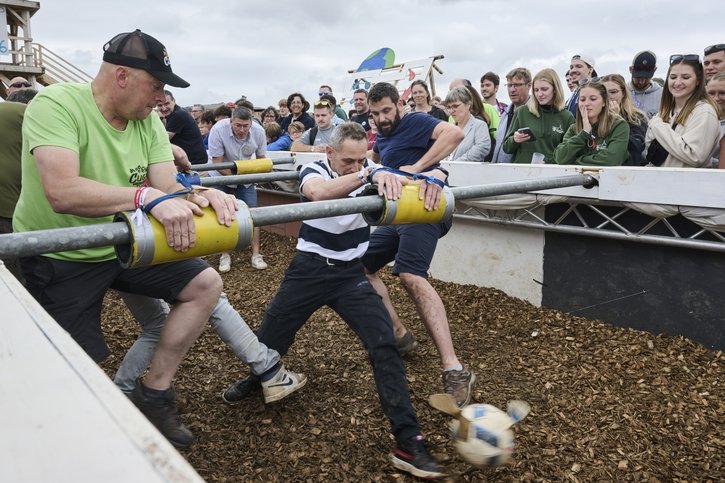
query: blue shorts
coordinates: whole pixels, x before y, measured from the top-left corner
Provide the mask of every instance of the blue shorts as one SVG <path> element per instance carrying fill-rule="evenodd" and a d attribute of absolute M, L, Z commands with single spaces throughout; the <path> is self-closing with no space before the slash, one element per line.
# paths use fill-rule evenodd
<path fill-rule="evenodd" d="M 109 288 L 165 300 L 172 303 L 189 282 L 209 266 L 200 259 L 191 259 L 132 269 L 123 269 L 117 260 L 89 263 L 63 261 L 43 256 L 34 256 L 20 259 L 26 281 L 26 288 L 47 312 L 63 327 L 94 361 L 100 362 L 110 354 L 101 327 L 101 313 L 104 296 Z"/>
<path fill-rule="evenodd" d="M 379 227 L 371 234 L 369 247 L 362 259 L 363 264 L 369 273 L 374 273 L 391 261 L 395 261 L 392 271 L 393 274 L 408 273 L 426 278 L 437 244 L 438 239 L 444 236 L 450 229 L 452 221 L 442 223 L 426 224 L 389 225 Z"/>
<path fill-rule="evenodd" d="M 248 207 L 257 207 L 257 197 L 256 186 L 253 184 L 248 186 L 242 185 L 237 185 L 236 187 L 226 186 L 217 186 L 217 188 L 225 192 L 225 193 L 234 195 L 238 199 L 245 202 Z"/>

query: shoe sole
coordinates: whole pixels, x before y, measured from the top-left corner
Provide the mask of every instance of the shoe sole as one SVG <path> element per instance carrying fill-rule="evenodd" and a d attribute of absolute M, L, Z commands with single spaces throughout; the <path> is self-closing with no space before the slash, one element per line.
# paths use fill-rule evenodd
<path fill-rule="evenodd" d="M 230 267 L 219 267 L 218 271 L 221 273 L 225 273 L 230 271 Z"/>
<path fill-rule="evenodd" d="M 300 389 L 305 386 L 307 381 L 306 375 L 297 385 L 292 385 L 288 388 L 283 391 L 270 396 L 269 397 L 265 395 L 264 398 L 265 403 L 270 403 L 278 401 L 284 398 Z"/>
<path fill-rule="evenodd" d="M 411 464 L 404 461 L 398 458 L 394 454 L 390 454 L 390 458 L 392 463 L 395 468 L 408 473 L 419 478 L 431 480 L 441 478 L 446 476 L 445 473 L 427 471 L 419 469 Z"/>

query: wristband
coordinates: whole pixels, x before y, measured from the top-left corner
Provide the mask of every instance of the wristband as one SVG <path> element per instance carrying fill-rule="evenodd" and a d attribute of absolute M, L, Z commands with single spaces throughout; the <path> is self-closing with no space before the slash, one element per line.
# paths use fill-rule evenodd
<path fill-rule="evenodd" d="M 141 194 L 144 188 L 140 187 L 136 189 L 134 197 L 134 207 L 135 209 L 139 208 L 140 204 L 140 200 Z"/>
<path fill-rule="evenodd" d="M 144 187 L 141 191 L 138 201 L 137 208 L 139 208 L 143 209 L 143 208 L 145 204 L 145 197 L 150 188 L 148 187 Z"/>

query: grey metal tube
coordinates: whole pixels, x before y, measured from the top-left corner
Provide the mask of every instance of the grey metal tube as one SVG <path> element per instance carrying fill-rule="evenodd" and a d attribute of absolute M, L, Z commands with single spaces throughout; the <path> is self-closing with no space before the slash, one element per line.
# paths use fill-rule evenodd
<path fill-rule="evenodd" d="M 125 223 L 109 223 L 77 227 L 62 228 L 0 235 L 0 257 L 21 257 L 56 252 L 131 243 L 131 233 Z"/>
<path fill-rule="evenodd" d="M 125 223 L 109 223 L 87 226 L 0 235 L 0 257 L 20 257 L 85 248 L 130 243 L 130 233 Z M 261 226 L 273 224 L 381 210 L 384 206 L 384 198 L 377 196 L 339 199 L 314 202 L 251 208 L 250 213 L 254 226 Z M 456 199 L 464 199 L 563 187 L 585 185 L 595 182 L 594 177 L 587 175 L 573 175 L 528 181 L 476 186 L 450 188 Z M 232 177 L 223 177 L 224 184 L 229 184 Z"/>
<path fill-rule="evenodd" d="M 223 169 L 236 169 L 236 163 L 232 162 L 228 162 L 224 163 L 209 164 L 199 165 L 192 165 L 192 171 L 197 171 L 197 172 L 214 170 Z M 292 164 L 295 162 L 295 158 L 292 156 L 285 158 L 270 158 L 273 165 Z"/>
<path fill-rule="evenodd" d="M 479 198 L 504 194 L 519 193 L 540 190 L 560 188 L 574 186 L 586 186 L 596 183 L 596 179 L 590 175 L 580 174 L 546 178 L 516 182 L 500 183 L 488 185 L 481 185 L 458 187 L 452 187 L 451 190 L 456 200 L 463 199 Z"/>
<path fill-rule="evenodd" d="M 267 182 L 299 179 L 299 174 L 297 171 L 281 171 L 277 172 L 261 173 L 243 175 L 221 176 L 206 177 L 200 178 L 201 186 L 216 186 L 242 184 L 262 183 Z"/>

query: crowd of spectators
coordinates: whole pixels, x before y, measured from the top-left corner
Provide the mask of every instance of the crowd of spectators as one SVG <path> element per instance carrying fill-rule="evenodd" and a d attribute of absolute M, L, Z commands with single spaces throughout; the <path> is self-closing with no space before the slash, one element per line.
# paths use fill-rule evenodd
<path fill-rule="evenodd" d="M 467 133 L 461 144 L 448 158 L 455 160 L 500 163 L 530 163 L 535 153 L 551 164 L 590 164 L 594 165 L 720 167 L 721 140 L 725 134 L 724 92 L 725 44 L 716 44 L 705 48 L 703 54 L 671 55 L 665 79 L 656 79 L 657 57 L 651 50 L 636 53 L 628 70 L 629 83 L 621 73 L 597 74 L 595 58 L 586 54 L 574 54 L 564 77 L 567 86 L 561 86 L 558 73 L 551 68 L 532 74 L 524 65 L 511 69 L 504 77 L 510 104 L 501 101 L 498 96 L 502 76 L 490 71 L 481 75 L 479 91 L 466 79 L 454 79 L 445 100 L 433 95 L 424 80 L 413 80 L 403 98 L 401 116 L 411 112 L 422 112 L 459 126 Z M 347 119 L 360 123 L 368 133 L 369 149 L 373 149 L 377 132 L 371 120 L 366 89 L 356 89 L 351 100 L 352 109 L 346 112 L 338 103 L 329 84 L 319 86 L 317 101 L 310 103 L 303 94 L 296 92 L 257 113 L 266 133 L 269 151 L 294 151 L 323 152 L 334 127 Z M 206 111 L 198 104 L 192 105 L 191 115 L 197 121 L 205 143 L 212 123 L 231 116 L 230 103 Z M 572 144 L 579 141 L 587 148 L 572 150 Z M 620 139 L 626 139 L 626 150 L 621 149 Z M 486 127 L 487 137 L 482 134 L 481 126 Z M 582 90 L 590 99 L 581 99 Z"/>

